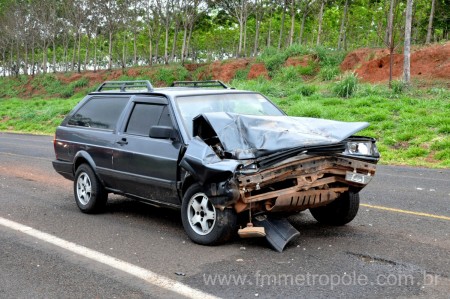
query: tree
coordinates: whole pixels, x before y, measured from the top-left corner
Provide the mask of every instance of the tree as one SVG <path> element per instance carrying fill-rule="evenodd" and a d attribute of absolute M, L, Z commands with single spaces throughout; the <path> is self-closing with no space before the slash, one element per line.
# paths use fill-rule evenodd
<path fill-rule="evenodd" d="M 349 4 L 349 0 L 345 0 L 345 2 L 343 14 L 341 23 L 340 28 L 338 42 L 338 47 L 337 45 L 338 50 L 341 50 L 344 43 L 344 41 L 346 34 L 346 24 L 348 8 Z"/>
<path fill-rule="evenodd" d="M 114 35 L 118 29 L 123 17 L 123 7 L 126 3 L 122 1 L 117 0 L 98 0 L 97 3 L 99 12 L 103 18 L 102 19 L 101 25 L 106 28 L 108 35 L 108 41 L 109 39 L 108 48 L 108 70 L 112 70 L 113 54 L 113 39 Z"/>
<path fill-rule="evenodd" d="M 287 3 L 288 0 L 284 0 L 282 7 L 282 16 L 280 28 L 278 44 L 278 49 L 281 49 L 282 40 L 284 28 Z"/>
<path fill-rule="evenodd" d="M 411 34 L 412 14 L 413 0 L 407 0 L 406 13 L 405 28 L 404 49 L 404 82 L 406 85 L 410 85 L 410 54 L 411 38 Z"/>
<path fill-rule="evenodd" d="M 326 0 L 322 0 L 321 3 L 319 14 L 318 27 L 317 40 L 316 45 L 318 46 L 320 45 L 320 41 L 322 30 L 323 15 L 324 11 L 324 7 Z"/>
<path fill-rule="evenodd" d="M 217 0 L 213 0 L 212 3 L 223 9 L 227 13 L 235 17 L 238 22 L 239 26 L 239 41 L 237 53 L 236 57 L 243 57 L 243 51 L 244 37 L 246 33 L 246 25 L 248 17 L 251 12 L 250 1 L 248 0 L 231 0 L 227 1 Z"/>
<path fill-rule="evenodd" d="M 260 29 L 263 18 L 265 13 L 265 9 L 267 8 L 265 1 L 261 0 L 255 0 L 254 10 L 255 18 L 255 35 L 253 52 L 252 56 L 256 56 L 258 52 L 259 48 Z"/>
<path fill-rule="evenodd" d="M 301 1 L 301 4 L 300 11 L 302 14 L 301 24 L 300 29 L 298 41 L 300 45 L 303 41 L 303 36 L 304 32 L 305 24 L 306 19 L 311 9 L 312 5 L 315 1 L 316 0 L 309 0 L 305 1 Z"/>
<path fill-rule="evenodd" d="M 431 40 L 431 37 L 433 29 L 433 23 L 435 7 L 435 0 L 432 0 L 431 7 L 431 9 L 429 17 L 429 21 L 427 29 L 426 44 L 429 44 Z"/>

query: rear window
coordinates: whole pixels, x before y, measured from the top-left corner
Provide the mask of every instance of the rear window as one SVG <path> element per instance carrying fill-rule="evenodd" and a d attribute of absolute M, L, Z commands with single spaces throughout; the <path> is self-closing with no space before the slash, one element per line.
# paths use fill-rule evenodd
<path fill-rule="evenodd" d="M 114 130 L 118 119 L 121 113 L 128 102 L 129 98 L 125 97 L 116 98 L 94 97 L 87 102 L 69 119 L 68 123 L 69 125 L 110 130 Z"/>

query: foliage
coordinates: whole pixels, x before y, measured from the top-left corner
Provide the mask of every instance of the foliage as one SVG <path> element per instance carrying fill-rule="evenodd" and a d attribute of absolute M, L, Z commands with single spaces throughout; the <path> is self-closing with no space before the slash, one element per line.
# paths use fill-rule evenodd
<path fill-rule="evenodd" d="M 321 67 L 319 72 L 318 74 L 320 79 L 324 81 L 329 81 L 334 79 L 340 74 L 340 70 L 338 66 L 328 66 L 326 65 Z"/>
<path fill-rule="evenodd" d="M 154 79 L 159 82 L 163 82 L 167 86 L 171 85 L 174 81 L 181 81 L 186 80 L 187 76 L 188 78 L 189 72 L 183 67 L 178 65 L 176 66 L 172 66 L 167 68 L 161 67 L 159 68 L 154 76 Z"/>
<path fill-rule="evenodd" d="M 335 84 L 333 90 L 336 95 L 340 97 L 350 98 L 355 92 L 357 88 L 358 84 L 358 79 L 356 74 L 351 72 L 344 74 L 342 78 L 337 82 Z"/>
<path fill-rule="evenodd" d="M 413 90 L 406 93 L 398 94 L 384 86 L 365 84 L 358 85 L 358 90 L 352 94 L 351 100 L 330 95 L 329 90 L 336 83 L 299 83 L 294 80 L 288 81 L 269 80 L 262 78 L 252 80 L 235 79 L 231 85 L 239 89 L 253 90 L 263 93 L 285 110 L 291 116 L 318 117 L 346 121 L 369 121 L 370 126 L 358 134 L 375 137 L 382 156 L 381 163 L 441 167 L 450 167 L 450 93 L 448 89 Z M 63 118 L 79 101 L 81 97 L 74 97 L 70 99 L 50 99 L 46 100 L 38 99 L 0 99 L 0 131 L 27 132 L 53 134 L 55 128 Z M 177 71 L 184 71 L 180 68 L 171 66 L 167 72 L 160 72 L 159 76 L 169 81 L 174 78 L 180 80 L 182 76 L 175 76 Z M 54 78 L 43 78 L 38 78 L 40 86 L 46 86 L 52 91 L 51 87 L 54 82 Z M 87 83 L 79 80 L 73 85 L 81 85 Z M 8 85 L 12 86 L 6 81 L 2 81 Z M 91 88 L 86 85 L 85 89 Z"/>
<path fill-rule="evenodd" d="M 393 80 L 391 83 L 391 87 L 394 93 L 397 94 L 401 94 L 404 90 L 406 86 L 404 82 L 401 80 Z"/>

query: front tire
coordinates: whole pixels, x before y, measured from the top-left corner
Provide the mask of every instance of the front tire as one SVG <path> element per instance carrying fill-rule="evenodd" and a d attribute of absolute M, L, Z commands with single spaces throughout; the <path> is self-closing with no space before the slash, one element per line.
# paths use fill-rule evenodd
<path fill-rule="evenodd" d="M 349 191 L 344 193 L 338 198 L 329 204 L 328 205 L 316 208 L 311 208 L 310 211 L 313 217 L 319 222 L 323 224 L 337 226 L 341 226 L 346 224 L 350 222 L 354 219 L 358 212 L 360 200 L 359 193 L 354 193 Z"/>
<path fill-rule="evenodd" d="M 93 213 L 97 213 L 104 209 L 107 201 L 107 193 L 103 186 L 99 180 L 90 166 L 86 164 L 81 164 L 77 169 L 75 174 L 74 185 L 74 195 L 77 205 L 82 212 L 91 214 Z"/>
<path fill-rule="evenodd" d="M 181 213 L 183 226 L 188 236 L 193 242 L 204 245 L 214 245 L 226 242 L 231 238 L 236 230 L 237 215 L 234 209 L 226 208 L 222 211 L 220 209 L 216 209 L 208 197 L 203 191 L 202 187 L 198 184 L 194 184 L 188 188 L 183 198 Z"/>

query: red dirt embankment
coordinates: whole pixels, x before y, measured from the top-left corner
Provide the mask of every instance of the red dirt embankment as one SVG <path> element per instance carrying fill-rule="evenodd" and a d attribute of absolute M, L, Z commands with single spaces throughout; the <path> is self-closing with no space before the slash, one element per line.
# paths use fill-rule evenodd
<path fill-rule="evenodd" d="M 347 71 L 354 70 L 363 81 L 373 83 L 385 81 L 389 79 L 390 58 L 388 49 L 371 49 L 363 48 L 351 52 L 346 57 L 341 65 L 341 71 Z M 411 56 L 411 78 L 430 80 L 435 79 L 450 80 L 450 42 L 442 45 L 436 45 L 420 48 L 412 51 Z M 403 75 L 403 66 L 404 54 L 394 54 L 393 61 L 393 78 L 398 79 Z"/>

